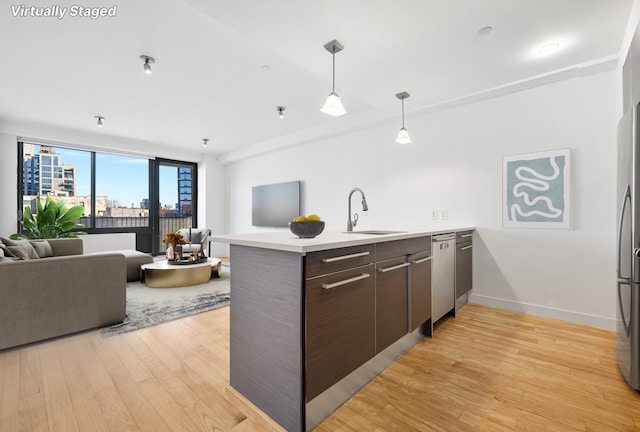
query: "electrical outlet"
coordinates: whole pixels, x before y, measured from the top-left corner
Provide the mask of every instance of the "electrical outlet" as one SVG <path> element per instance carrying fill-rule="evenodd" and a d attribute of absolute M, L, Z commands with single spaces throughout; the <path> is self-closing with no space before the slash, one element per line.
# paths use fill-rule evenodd
<path fill-rule="evenodd" d="M 438 210 L 433 210 L 432 213 L 432 220 L 437 220 L 438 218 Z"/>
<path fill-rule="evenodd" d="M 445 220 L 448 218 L 448 211 L 446 210 L 441 210 L 440 213 L 440 219 Z"/>

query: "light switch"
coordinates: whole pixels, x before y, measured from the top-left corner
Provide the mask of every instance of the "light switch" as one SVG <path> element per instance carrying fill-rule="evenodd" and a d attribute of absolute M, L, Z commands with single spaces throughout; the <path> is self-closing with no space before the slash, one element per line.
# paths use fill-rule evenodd
<path fill-rule="evenodd" d="M 432 220 L 437 220 L 438 218 L 438 210 L 433 210 L 432 213 Z"/>
<path fill-rule="evenodd" d="M 440 219 L 445 220 L 447 219 L 448 215 L 448 211 L 446 210 L 441 210 L 440 213 Z"/>

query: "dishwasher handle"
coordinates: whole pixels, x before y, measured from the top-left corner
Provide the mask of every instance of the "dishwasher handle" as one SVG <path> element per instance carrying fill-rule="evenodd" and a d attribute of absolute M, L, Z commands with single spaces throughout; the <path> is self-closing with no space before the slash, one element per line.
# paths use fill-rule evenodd
<path fill-rule="evenodd" d="M 438 235 L 432 237 L 433 242 L 440 242 L 445 241 L 452 240 L 456 238 L 456 234 L 454 233 L 450 233 L 446 234 Z"/>

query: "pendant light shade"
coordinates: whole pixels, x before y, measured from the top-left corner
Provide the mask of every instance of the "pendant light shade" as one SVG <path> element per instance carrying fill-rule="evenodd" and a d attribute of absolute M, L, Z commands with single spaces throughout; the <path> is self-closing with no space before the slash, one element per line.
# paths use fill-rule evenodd
<path fill-rule="evenodd" d="M 397 136 L 395 141 L 400 144 L 407 144 L 412 142 L 412 141 L 407 130 L 403 127 L 404 128 L 401 128 Z"/>
<path fill-rule="evenodd" d="M 346 114 L 346 111 L 343 106 L 340 98 L 338 94 L 334 92 L 331 92 L 326 99 L 325 103 L 321 109 L 321 112 L 337 117 Z"/>
<path fill-rule="evenodd" d="M 337 117 L 346 114 L 346 111 L 343 106 L 339 95 L 335 91 L 335 54 L 345 48 L 336 39 L 324 45 L 324 48 L 332 54 L 332 59 L 333 67 L 332 92 L 328 96 L 323 107 L 319 110 L 322 112 Z"/>
<path fill-rule="evenodd" d="M 404 100 L 410 96 L 408 92 L 402 92 L 397 94 L 396 93 L 396 97 L 400 99 L 402 103 L 402 126 L 397 136 L 395 141 L 400 144 L 407 144 L 412 142 L 408 132 L 405 127 L 404 122 Z"/>

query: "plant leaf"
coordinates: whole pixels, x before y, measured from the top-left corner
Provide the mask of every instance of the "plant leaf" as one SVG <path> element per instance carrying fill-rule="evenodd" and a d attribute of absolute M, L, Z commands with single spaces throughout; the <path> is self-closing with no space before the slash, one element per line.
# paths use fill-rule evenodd
<path fill-rule="evenodd" d="M 63 220 L 66 221 L 70 221 L 74 222 L 82 216 L 84 212 L 84 208 L 81 206 L 73 206 L 65 212 Z"/>
<path fill-rule="evenodd" d="M 51 226 L 55 224 L 56 216 L 56 212 L 54 208 L 49 207 L 42 212 L 38 214 L 37 219 L 37 224 L 42 231 L 43 228 Z"/>
<path fill-rule="evenodd" d="M 22 224 L 25 228 L 25 229 L 29 230 L 33 229 L 36 225 L 36 221 L 31 211 L 30 207 L 25 207 Z"/>

